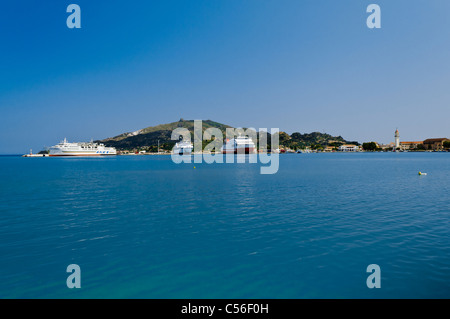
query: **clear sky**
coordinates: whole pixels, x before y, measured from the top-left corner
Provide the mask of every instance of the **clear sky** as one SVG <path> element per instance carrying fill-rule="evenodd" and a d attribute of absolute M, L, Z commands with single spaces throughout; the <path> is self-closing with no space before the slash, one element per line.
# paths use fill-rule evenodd
<path fill-rule="evenodd" d="M 0 153 L 25 153 L 31 148 L 36 152 L 67 137 L 70 142 L 104 138 L 179 119 L 209 119 L 234 126 L 279 128 L 287 133 L 320 131 L 342 136 L 349 140 L 391 142 L 396 128 L 400 130 L 401 140 L 420 140 L 433 137 L 450 137 L 450 1 L 442 0 L 413 1 L 407 0 L 292 0 L 228 0 L 140 1 L 62 0 L 42 1 L 19 0 L 2 2 L 0 9 Z M 382 11 L 382 29 L 372 30 L 366 27 L 366 8 L 371 3 L 379 4 Z M 74 2 L 81 7 L 81 29 L 68 29 L 66 7 Z"/>

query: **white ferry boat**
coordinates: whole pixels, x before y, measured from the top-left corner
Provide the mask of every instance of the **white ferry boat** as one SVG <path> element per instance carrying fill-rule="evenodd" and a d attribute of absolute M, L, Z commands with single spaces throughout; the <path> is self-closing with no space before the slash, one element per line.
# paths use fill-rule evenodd
<path fill-rule="evenodd" d="M 80 143 L 69 143 L 66 138 L 58 144 L 49 148 L 49 156 L 95 156 L 116 155 L 117 153 L 115 148 L 111 147 L 105 147 L 104 144 L 99 144 L 91 142 L 87 143 L 82 142 Z"/>
<path fill-rule="evenodd" d="M 193 144 L 189 142 L 182 141 L 180 142 L 175 144 L 173 151 L 174 154 L 184 155 L 188 155 L 192 153 L 193 145 Z"/>
<path fill-rule="evenodd" d="M 230 140 L 227 140 L 227 142 L 222 148 L 222 153 L 227 154 L 225 153 L 244 154 L 251 154 L 256 153 L 256 148 L 254 142 L 250 138 L 242 136 L 237 137 Z"/>

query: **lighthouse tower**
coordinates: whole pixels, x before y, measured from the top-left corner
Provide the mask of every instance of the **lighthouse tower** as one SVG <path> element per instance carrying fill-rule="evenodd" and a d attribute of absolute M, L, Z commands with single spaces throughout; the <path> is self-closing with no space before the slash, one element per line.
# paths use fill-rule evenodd
<path fill-rule="evenodd" d="M 395 149 L 399 148 L 400 146 L 400 137 L 398 129 L 395 132 Z"/>

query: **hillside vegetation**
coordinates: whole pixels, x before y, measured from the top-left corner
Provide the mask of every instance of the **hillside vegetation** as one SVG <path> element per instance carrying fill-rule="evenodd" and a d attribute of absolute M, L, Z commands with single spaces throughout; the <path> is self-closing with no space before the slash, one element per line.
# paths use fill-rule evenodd
<path fill-rule="evenodd" d="M 156 152 L 159 140 L 160 148 L 168 150 L 172 148 L 176 141 L 171 140 L 172 131 L 178 128 L 185 128 L 189 130 L 191 134 L 191 139 L 193 142 L 194 124 L 194 120 L 188 120 L 180 119 L 179 121 L 166 124 L 162 124 L 142 129 L 135 132 L 124 133 L 117 136 L 97 141 L 96 142 L 104 143 L 107 146 L 114 147 L 119 150 L 130 150 L 143 149 Z M 358 143 L 356 142 L 348 142 L 340 136 L 334 137 L 328 134 L 316 132 L 303 134 L 296 132 L 290 135 L 284 132 L 280 132 L 279 135 L 280 146 L 295 149 L 299 149 L 307 147 L 318 148 L 328 146 L 338 146 L 347 143 Z M 202 123 L 202 128 L 203 132 L 209 128 L 218 128 L 223 134 L 225 140 L 226 137 L 226 129 L 233 127 L 221 123 L 205 119 Z M 270 134 L 268 134 L 268 143 L 270 147 Z M 203 145 L 207 144 L 206 140 Z"/>

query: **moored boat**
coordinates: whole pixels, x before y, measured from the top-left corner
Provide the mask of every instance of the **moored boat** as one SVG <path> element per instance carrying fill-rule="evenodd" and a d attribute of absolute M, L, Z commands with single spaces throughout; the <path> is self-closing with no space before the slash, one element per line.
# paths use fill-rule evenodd
<path fill-rule="evenodd" d="M 115 148 L 111 147 L 107 147 L 102 144 L 95 143 L 91 142 L 85 143 L 86 142 L 70 143 L 65 139 L 58 144 L 49 148 L 49 156 L 53 157 L 54 156 L 97 156 L 116 155 L 117 153 Z"/>
<path fill-rule="evenodd" d="M 256 148 L 254 142 L 250 138 L 243 136 L 239 136 L 235 138 L 226 141 L 228 142 L 223 146 L 222 147 L 222 153 L 226 154 L 230 153 L 235 154 L 252 154 L 256 153 Z"/>
<path fill-rule="evenodd" d="M 191 142 L 182 141 L 177 143 L 176 143 L 173 149 L 173 154 L 185 155 L 189 155 L 192 153 L 193 145 Z"/>

